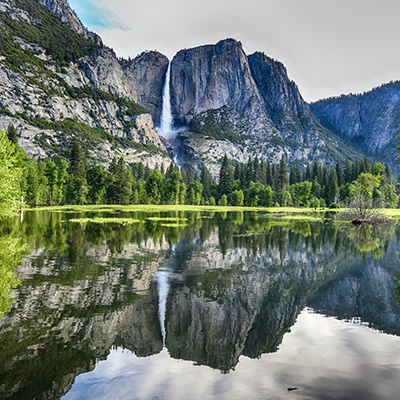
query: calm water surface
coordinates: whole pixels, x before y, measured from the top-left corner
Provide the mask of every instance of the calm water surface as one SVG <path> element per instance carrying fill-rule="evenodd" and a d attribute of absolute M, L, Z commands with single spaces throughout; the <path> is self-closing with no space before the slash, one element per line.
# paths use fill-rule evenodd
<path fill-rule="evenodd" d="M 0 399 L 260 399 L 398 399 L 400 395 L 400 314 L 398 282 L 400 278 L 400 230 L 395 226 L 356 228 L 343 224 L 333 224 L 331 219 L 313 222 L 272 218 L 266 213 L 146 212 L 103 212 L 95 213 L 28 212 L 20 219 L 3 221 L 0 226 Z M 136 221 L 128 226 L 114 223 L 73 222 L 69 220 L 96 216 L 132 218 Z"/>

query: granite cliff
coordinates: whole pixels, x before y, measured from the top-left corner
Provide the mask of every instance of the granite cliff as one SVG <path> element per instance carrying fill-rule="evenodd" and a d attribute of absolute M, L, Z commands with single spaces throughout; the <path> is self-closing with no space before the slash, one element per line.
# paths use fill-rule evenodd
<path fill-rule="evenodd" d="M 1 47 L 0 68 L 0 130 L 14 124 L 20 137 L 19 142 L 29 155 L 39 157 L 60 155 L 65 157 L 73 138 L 79 138 L 89 159 L 107 164 L 115 155 L 123 155 L 128 162 L 142 161 L 152 166 L 171 163 L 169 144 L 159 136 L 154 127 L 160 124 L 165 80 L 169 59 L 158 52 L 148 51 L 128 60 L 118 58 L 113 50 L 103 45 L 100 37 L 85 28 L 66 0 L 0 0 Z M 204 165 L 217 177 L 222 156 L 226 153 L 230 159 L 246 162 L 250 156 L 277 162 L 284 153 L 288 162 L 301 165 L 317 160 L 332 164 L 339 160 L 362 158 L 366 155 L 394 164 L 396 135 L 400 130 L 399 116 L 400 83 L 392 83 L 360 96 L 346 96 L 321 101 L 310 105 L 305 102 L 296 84 L 290 80 L 283 64 L 259 52 L 247 56 L 238 40 L 226 39 L 217 43 L 179 51 L 171 61 L 170 92 L 171 111 L 175 124 L 180 130 L 174 144 L 179 164 L 199 169 Z"/>
<path fill-rule="evenodd" d="M 359 153 L 337 136 L 322 126 L 318 120 L 312 113 L 309 106 L 302 98 L 296 84 L 289 79 L 285 67 L 280 63 L 259 52 L 247 57 L 240 42 L 228 38 L 214 45 L 203 46 L 178 52 L 171 64 L 171 111 L 177 126 L 185 126 L 188 130 L 178 135 L 182 145 L 177 158 L 183 163 L 204 164 L 216 174 L 219 161 L 225 152 L 229 158 L 244 162 L 251 155 L 277 162 L 284 153 L 289 162 L 302 164 L 319 158 L 331 164 L 338 159 L 361 157 Z"/>
<path fill-rule="evenodd" d="M 123 156 L 127 162 L 143 162 L 152 167 L 163 164 L 167 166 L 171 161 L 164 143 L 155 129 L 151 113 L 162 90 L 162 81 L 166 71 L 160 71 L 168 62 L 165 57 L 156 53 L 146 53 L 133 60 L 127 61 L 119 60 L 111 49 L 103 46 L 99 37 L 87 31 L 65 1 L 5 0 L 0 2 L 0 17 L 2 45 L 0 63 L 0 129 L 6 129 L 11 124 L 15 125 L 19 138 L 19 143 L 30 157 L 60 156 L 67 157 L 71 143 L 76 138 L 81 141 L 86 156 L 90 162 L 109 163 L 114 156 Z M 153 68 L 143 66 L 144 58 Z M 138 103 L 149 106 L 150 111 Z M 159 59 L 159 64 L 153 61 Z"/>
<path fill-rule="evenodd" d="M 370 156 L 392 163 L 397 156 L 396 152 L 397 136 L 400 132 L 400 82 L 399 81 L 386 84 L 365 93 L 358 95 L 344 95 L 339 97 L 322 100 L 315 103 L 311 104 L 311 109 L 325 127 L 335 132 L 346 140 L 355 143 L 362 148 L 364 152 Z"/>

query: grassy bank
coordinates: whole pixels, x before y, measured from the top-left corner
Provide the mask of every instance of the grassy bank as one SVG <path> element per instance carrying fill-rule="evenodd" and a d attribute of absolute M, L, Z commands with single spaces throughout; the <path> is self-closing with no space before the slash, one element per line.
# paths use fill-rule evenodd
<path fill-rule="evenodd" d="M 63 206 L 51 206 L 32 208 L 27 209 L 27 211 L 35 210 L 42 211 L 69 211 L 84 212 L 88 211 L 92 212 L 103 211 L 119 211 L 130 212 L 141 211 L 145 212 L 166 211 L 199 211 L 222 212 L 254 211 L 261 211 L 274 214 L 281 213 L 312 213 L 316 211 L 312 208 L 280 207 L 272 207 L 268 208 L 264 207 L 245 207 L 223 206 L 206 206 L 184 205 L 65 205 Z M 315 212 L 320 212 L 333 211 L 326 208 L 320 208 Z"/>

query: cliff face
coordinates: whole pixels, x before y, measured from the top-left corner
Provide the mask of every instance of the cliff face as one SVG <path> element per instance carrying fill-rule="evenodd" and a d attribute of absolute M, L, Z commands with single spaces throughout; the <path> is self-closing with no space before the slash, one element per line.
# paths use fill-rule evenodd
<path fill-rule="evenodd" d="M 265 110 L 273 121 L 276 126 L 282 131 L 288 131 L 305 130 L 313 128 L 317 129 L 316 125 L 308 105 L 303 99 L 296 84 L 289 80 L 286 69 L 283 64 L 268 57 L 262 53 L 256 52 L 248 57 L 251 72 L 260 94 L 264 102 Z"/>
<path fill-rule="evenodd" d="M 290 81 L 284 66 L 261 53 L 256 53 L 247 57 L 242 48 L 241 43 L 230 38 L 215 44 L 181 51 L 173 58 L 171 66 L 171 110 L 176 123 L 180 125 L 189 126 L 187 132 L 178 135 L 182 145 L 178 153 L 178 158 L 182 163 L 204 164 L 216 175 L 219 168 L 218 163 L 225 153 L 231 158 L 242 162 L 247 160 L 250 155 L 277 162 L 283 153 L 290 162 L 303 163 L 317 159 L 322 159 L 330 163 L 346 157 L 354 158 L 360 155 L 337 136 L 322 126 L 311 112 L 294 82 Z"/>
<path fill-rule="evenodd" d="M 59 155 L 68 157 L 70 144 L 75 138 L 80 139 L 88 160 L 107 164 L 117 155 L 123 155 L 127 162 L 145 162 L 151 167 L 163 164 L 167 166 L 171 161 L 164 144 L 155 129 L 150 111 L 137 104 L 138 100 L 145 104 L 144 97 L 151 99 L 146 103 L 151 104 L 154 87 L 163 80 L 163 75 L 158 72 L 156 64 L 148 69 L 146 78 L 159 75 L 159 80 L 144 82 L 140 74 L 133 80 L 112 50 L 102 46 L 84 28 L 65 0 L 53 1 L 41 1 L 27 0 L 16 5 L 10 1 L 0 1 L 0 22 L 4 30 L 0 33 L 5 44 L 0 62 L 0 90 L 2 94 L 0 106 L 0 129 L 6 129 L 11 123 L 15 126 L 19 135 L 19 143 L 30 157 L 43 157 Z M 139 61 L 137 66 L 133 59 L 130 69 L 144 70 Z M 52 35 L 52 40 L 48 42 L 46 35 Z M 160 61 L 166 61 L 159 55 Z"/>
<path fill-rule="evenodd" d="M 130 61 L 122 60 L 121 63 L 128 83 L 130 82 L 135 88 L 135 100 L 149 110 L 153 116 L 153 120 L 156 126 L 160 125 L 160 120 L 162 107 L 163 89 L 165 77 L 169 62 L 168 58 L 160 53 L 153 51 L 145 52 L 139 55 L 134 59 Z"/>
<path fill-rule="evenodd" d="M 67 0 L 36 0 L 41 4 L 42 4 L 59 17 L 65 23 L 72 29 L 86 38 L 92 40 L 98 44 L 102 44 L 101 37 L 95 33 L 89 31 L 84 27 L 82 23 L 79 19 L 76 14 L 70 7 Z"/>
<path fill-rule="evenodd" d="M 349 95 L 336 98 L 327 99 L 311 104 L 311 108 L 314 113 L 320 120 L 323 125 L 334 131 L 341 136 L 349 139 L 364 147 L 367 153 L 372 156 L 382 158 L 386 161 L 394 160 L 396 156 L 396 138 L 400 130 L 400 82 L 393 82 L 372 90 L 361 95 Z"/>
<path fill-rule="evenodd" d="M 173 117 L 187 123 L 195 115 L 211 109 L 218 109 L 225 106 L 234 110 L 242 116 L 265 117 L 259 94 L 251 74 L 246 55 L 243 50 L 240 42 L 231 39 L 227 39 L 214 45 L 203 46 L 178 52 L 171 63 L 171 106 Z"/>

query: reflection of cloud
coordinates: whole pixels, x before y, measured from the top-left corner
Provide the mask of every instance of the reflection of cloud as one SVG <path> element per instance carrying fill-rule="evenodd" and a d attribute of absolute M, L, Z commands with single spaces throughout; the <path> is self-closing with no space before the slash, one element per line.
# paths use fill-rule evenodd
<path fill-rule="evenodd" d="M 113 9 L 110 3 L 104 0 L 69 0 L 70 5 L 75 11 L 83 23 L 84 25 L 92 27 L 112 29 L 128 31 L 129 27 L 124 23 Z"/>
<path fill-rule="evenodd" d="M 384 334 L 361 325 L 353 324 L 305 311 L 299 315 L 297 323 L 293 327 L 291 333 L 286 334 L 280 348 L 276 353 L 263 355 L 261 359 L 241 358 L 236 370 L 226 375 L 205 366 L 195 366 L 189 361 L 181 361 L 170 358 L 166 349 L 151 358 L 139 358 L 128 351 L 112 350 L 107 360 L 99 363 L 93 372 L 78 376 L 70 392 L 66 395 L 65 399 L 151 398 L 168 399 L 262 399 L 272 398 L 276 400 L 289 398 L 287 388 L 291 386 L 299 387 L 299 392 L 293 392 L 305 399 L 328 399 L 349 398 L 390 400 L 398 397 L 400 386 L 398 379 L 400 368 L 394 361 L 400 358 L 400 338 Z"/>

